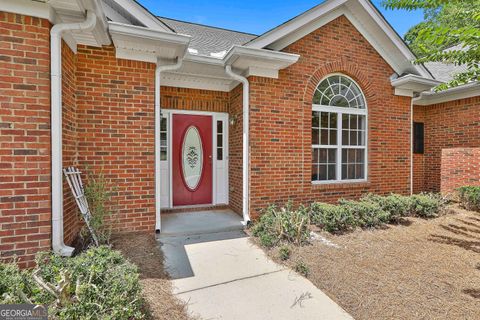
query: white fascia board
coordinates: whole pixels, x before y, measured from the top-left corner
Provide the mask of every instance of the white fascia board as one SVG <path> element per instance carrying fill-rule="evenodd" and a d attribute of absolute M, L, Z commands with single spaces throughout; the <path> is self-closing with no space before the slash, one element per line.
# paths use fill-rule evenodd
<path fill-rule="evenodd" d="M 413 92 L 423 92 L 431 89 L 441 84 L 443 82 L 427 78 L 416 75 L 410 74 L 405 76 L 391 80 L 391 84 L 395 89 L 402 90 L 409 90 Z"/>
<path fill-rule="evenodd" d="M 103 7 L 98 1 L 94 0 L 81 0 L 81 4 L 85 10 L 90 10 L 96 13 L 97 19 L 96 28 L 92 31 L 95 38 L 99 46 L 103 45 L 107 45 L 111 44 L 110 38 L 107 31 L 108 29 L 108 24 L 106 16 L 104 12 Z"/>
<path fill-rule="evenodd" d="M 164 24 L 150 12 L 142 6 L 135 1 L 129 0 L 114 0 L 117 4 L 124 8 L 127 12 L 131 13 L 137 20 L 142 22 L 146 27 L 159 31 L 162 31 L 170 33 L 176 33 L 173 31 Z"/>
<path fill-rule="evenodd" d="M 225 65 L 232 65 L 234 68 L 246 71 L 251 75 L 256 75 L 266 77 L 278 77 L 278 71 L 288 67 L 297 62 L 300 56 L 300 55 L 262 49 L 258 49 L 239 46 L 233 46 L 224 58 Z M 255 71 L 259 71 L 258 75 Z"/>
<path fill-rule="evenodd" d="M 244 46 L 255 48 L 264 48 L 294 32 L 322 16 L 344 4 L 350 0 L 329 0 L 313 8 L 275 28 L 256 38 L 249 42 Z"/>
<path fill-rule="evenodd" d="M 188 47 L 190 40 L 189 36 L 183 35 L 142 27 L 113 22 L 109 22 L 109 31 L 116 48 L 116 54 L 118 58 L 141 61 L 156 63 L 158 58 L 165 59 L 173 59 L 184 56 Z"/>
<path fill-rule="evenodd" d="M 438 92 L 424 92 L 418 97 L 414 99 L 414 105 L 420 105 L 422 106 L 435 104 L 452 101 L 480 96 L 480 82 L 474 82 L 463 85 Z"/>
<path fill-rule="evenodd" d="M 56 23 L 56 16 L 55 12 L 51 6 L 47 3 L 28 0 L 2 0 L 0 10 L 6 12 L 8 12 L 25 15 L 49 20 L 52 24 Z"/>

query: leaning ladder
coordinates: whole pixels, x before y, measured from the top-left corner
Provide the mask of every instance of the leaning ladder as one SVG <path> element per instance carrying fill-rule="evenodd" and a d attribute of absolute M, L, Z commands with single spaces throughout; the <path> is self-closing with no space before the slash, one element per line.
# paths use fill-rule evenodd
<path fill-rule="evenodd" d="M 77 168 L 71 167 L 63 169 L 64 174 L 78 207 L 85 222 L 95 244 L 97 247 L 99 244 L 98 239 L 96 234 L 90 223 L 92 216 L 89 207 L 85 194 L 83 184 L 81 178 L 81 172 Z"/>

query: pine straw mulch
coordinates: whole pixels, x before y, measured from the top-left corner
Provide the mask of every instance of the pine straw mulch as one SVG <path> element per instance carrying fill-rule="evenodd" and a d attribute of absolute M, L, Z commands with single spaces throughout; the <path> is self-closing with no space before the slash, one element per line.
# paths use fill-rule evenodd
<path fill-rule="evenodd" d="M 356 319 L 480 319 L 480 213 L 466 211 L 455 206 L 450 208 L 450 213 L 435 219 L 429 220 L 410 218 L 395 226 L 390 225 L 380 230 L 360 230 L 342 235 L 320 234 L 340 247 L 336 248 L 318 241 L 308 246 L 292 248 L 292 255 L 286 264 L 293 268 L 298 261 L 303 261 L 310 269 L 309 279 L 319 288 L 332 298 Z M 270 251 L 269 255 L 279 262 L 278 248 Z"/>
<path fill-rule="evenodd" d="M 140 274 L 140 282 L 143 288 L 143 295 L 147 303 L 147 311 L 148 319 L 157 320 L 186 320 L 190 319 L 187 314 L 186 305 L 180 301 L 173 295 L 171 283 L 163 267 L 163 257 L 157 242 L 152 234 L 140 233 L 115 234 L 112 238 L 113 248 L 122 252 L 125 257 L 138 266 Z"/>

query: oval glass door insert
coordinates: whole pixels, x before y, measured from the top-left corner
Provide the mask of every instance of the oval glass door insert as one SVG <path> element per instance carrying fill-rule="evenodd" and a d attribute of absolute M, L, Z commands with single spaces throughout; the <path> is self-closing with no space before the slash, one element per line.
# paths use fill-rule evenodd
<path fill-rule="evenodd" d="M 183 177 L 186 184 L 188 188 L 192 191 L 196 189 L 200 181 L 202 173 L 203 165 L 203 151 L 201 138 L 198 130 L 195 126 L 191 126 L 187 128 L 183 143 L 182 150 L 182 161 Z"/>

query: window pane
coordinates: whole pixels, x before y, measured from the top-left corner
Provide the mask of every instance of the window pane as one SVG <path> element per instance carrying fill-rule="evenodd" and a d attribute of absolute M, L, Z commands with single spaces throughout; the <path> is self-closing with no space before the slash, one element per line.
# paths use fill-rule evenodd
<path fill-rule="evenodd" d="M 314 94 L 313 100 L 313 104 L 320 104 L 320 100 L 322 96 L 321 92 L 317 89 Z"/>
<path fill-rule="evenodd" d="M 337 143 L 337 131 L 335 128 L 334 130 L 330 130 L 330 145 L 336 145 Z"/>
<path fill-rule="evenodd" d="M 219 134 L 223 133 L 223 121 L 217 121 L 217 133 L 221 133 Z"/>
<path fill-rule="evenodd" d="M 328 163 L 328 152 L 327 154 L 328 149 L 318 149 L 319 151 L 319 163 L 323 163 L 324 164 Z"/>
<path fill-rule="evenodd" d="M 329 113 L 325 112 L 321 112 L 321 128 L 329 128 Z"/>
<path fill-rule="evenodd" d="M 350 117 L 350 125 L 349 129 L 357 129 L 358 127 L 358 116 L 356 115 L 349 115 Z"/>
<path fill-rule="evenodd" d="M 327 165 L 319 165 L 319 180 L 327 180 Z"/>
<path fill-rule="evenodd" d="M 328 149 L 328 163 L 333 164 L 331 163 L 335 164 L 336 162 L 336 151 L 338 150 L 334 149 Z"/>
<path fill-rule="evenodd" d="M 221 160 L 219 161 L 223 160 L 223 148 L 217 148 L 217 160 Z"/>
<path fill-rule="evenodd" d="M 358 163 L 363 164 L 365 161 L 365 150 L 361 149 L 356 149 L 356 163 Z"/>
<path fill-rule="evenodd" d="M 313 113 L 312 111 L 312 127 L 315 128 L 319 128 L 319 120 L 320 112 L 318 112 L 314 111 Z"/>
<path fill-rule="evenodd" d="M 161 148 L 160 151 L 160 160 L 162 161 L 166 161 L 167 159 L 167 152 L 166 148 Z"/>
<path fill-rule="evenodd" d="M 349 145 L 349 131 L 347 130 L 342 130 L 342 145 Z"/>
<path fill-rule="evenodd" d="M 160 123 L 160 131 L 167 131 L 167 119 L 165 118 L 161 118 Z"/>
<path fill-rule="evenodd" d="M 328 177 L 327 175 L 328 180 L 336 180 L 336 165 L 328 165 Z"/>
<path fill-rule="evenodd" d="M 217 134 L 217 147 L 223 147 L 223 135 L 221 134 Z"/>
<path fill-rule="evenodd" d="M 366 128 L 365 124 L 366 116 L 358 116 L 359 120 L 359 124 L 358 128 L 362 130 L 365 130 Z"/>
<path fill-rule="evenodd" d="M 337 128 L 337 123 L 338 115 L 335 113 L 330 113 L 330 128 Z"/>
<path fill-rule="evenodd" d="M 342 128 L 344 129 L 348 129 L 350 127 L 349 124 L 349 115 L 347 114 L 343 114 L 342 117 Z"/>
<path fill-rule="evenodd" d="M 328 134 L 329 130 L 325 129 L 322 129 L 321 132 L 320 141 L 321 139 L 321 145 L 328 145 L 329 143 L 329 138 Z"/>
<path fill-rule="evenodd" d="M 364 165 L 362 164 L 357 164 L 356 167 L 356 174 L 355 179 L 362 179 L 366 178 L 364 176 Z"/>
<path fill-rule="evenodd" d="M 348 164 L 347 167 L 347 177 L 350 181 L 350 179 L 355 179 L 355 165 L 353 164 Z"/>
<path fill-rule="evenodd" d="M 358 135 L 357 131 L 350 131 L 350 138 L 349 145 L 357 145 L 358 143 L 357 144 Z"/>
<path fill-rule="evenodd" d="M 344 164 L 342 166 L 342 180 L 346 180 L 348 178 L 347 173 L 347 166 L 348 165 Z"/>
<path fill-rule="evenodd" d="M 160 133 L 160 144 L 161 146 L 165 146 L 166 148 L 167 144 L 167 136 L 166 132 L 162 132 L 164 133 Z"/>
<path fill-rule="evenodd" d="M 318 145 L 319 143 L 319 136 L 320 134 L 318 129 L 312 129 L 312 144 L 314 145 Z"/>

